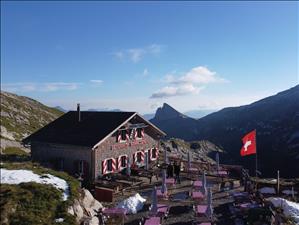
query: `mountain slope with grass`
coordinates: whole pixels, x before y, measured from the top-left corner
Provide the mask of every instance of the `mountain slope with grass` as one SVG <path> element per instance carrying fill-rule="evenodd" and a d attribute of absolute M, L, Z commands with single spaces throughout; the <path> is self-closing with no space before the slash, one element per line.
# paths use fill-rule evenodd
<path fill-rule="evenodd" d="M 57 118 L 63 114 L 60 110 L 46 106 L 37 101 L 30 98 L 6 92 L 1 91 L 1 149 L 5 144 L 12 145 L 16 142 L 19 142 L 23 138 L 39 129 Z"/>

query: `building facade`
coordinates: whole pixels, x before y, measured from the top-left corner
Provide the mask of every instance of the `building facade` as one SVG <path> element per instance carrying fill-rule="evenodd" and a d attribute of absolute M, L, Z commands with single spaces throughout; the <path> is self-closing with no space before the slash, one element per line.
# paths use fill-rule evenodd
<path fill-rule="evenodd" d="M 92 182 L 101 176 L 111 173 L 116 173 L 126 168 L 129 162 L 132 167 L 142 167 L 145 163 L 145 154 L 148 154 L 149 163 L 158 159 L 160 139 L 167 134 L 165 133 L 135 112 L 81 112 L 79 107 L 77 111 L 70 111 L 48 125 L 23 140 L 23 144 L 30 144 L 32 157 L 33 161 L 52 166 L 59 170 L 62 170 L 74 175 L 80 176 L 87 180 Z"/>

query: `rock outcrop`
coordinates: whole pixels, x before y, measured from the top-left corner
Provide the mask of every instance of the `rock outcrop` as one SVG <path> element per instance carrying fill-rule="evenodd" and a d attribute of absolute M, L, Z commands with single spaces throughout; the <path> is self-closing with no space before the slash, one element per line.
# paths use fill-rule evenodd
<path fill-rule="evenodd" d="M 75 198 L 73 205 L 68 208 L 68 213 L 75 216 L 77 221 L 80 222 L 84 221 L 85 223 L 83 224 L 93 225 L 97 225 L 99 224 L 99 220 L 97 216 L 97 212 L 101 209 L 103 208 L 102 204 L 94 198 L 90 192 L 86 189 L 83 189 L 79 200 Z"/>

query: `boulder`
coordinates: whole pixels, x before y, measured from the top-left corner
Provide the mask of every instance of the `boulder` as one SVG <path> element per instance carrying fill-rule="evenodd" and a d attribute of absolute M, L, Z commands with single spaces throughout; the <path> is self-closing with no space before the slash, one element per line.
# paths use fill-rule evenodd
<path fill-rule="evenodd" d="M 73 209 L 74 213 L 76 217 L 76 220 L 79 221 L 83 218 L 84 215 L 83 210 L 81 206 L 79 201 L 76 199 L 74 200 Z"/>
<path fill-rule="evenodd" d="M 99 221 L 98 217 L 92 217 L 92 219 L 86 224 L 89 225 L 99 225 Z"/>

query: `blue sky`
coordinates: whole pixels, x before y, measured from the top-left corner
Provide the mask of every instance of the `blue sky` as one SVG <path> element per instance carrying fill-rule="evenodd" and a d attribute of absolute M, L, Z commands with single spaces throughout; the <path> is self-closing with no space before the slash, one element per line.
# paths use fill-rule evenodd
<path fill-rule="evenodd" d="M 59 105 L 67 109 L 75 109 L 77 101 L 81 103 L 83 109 L 94 108 L 117 108 L 145 113 L 152 112 L 165 101 L 181 111 L 196 109 L 219 109 L 224 107 L 246 104 L 289 88 L 298 84 L 298 2 L 95 2 L 68 1 L 64 2 L 43 2 L 1 1 L 1 89 L 31 97 L 51 106 Z"/>

